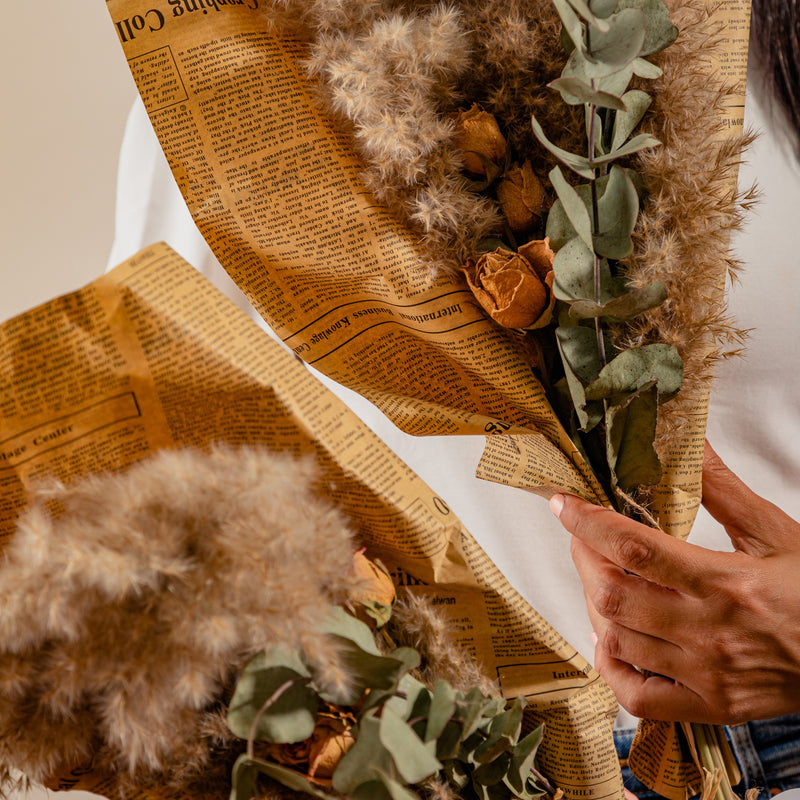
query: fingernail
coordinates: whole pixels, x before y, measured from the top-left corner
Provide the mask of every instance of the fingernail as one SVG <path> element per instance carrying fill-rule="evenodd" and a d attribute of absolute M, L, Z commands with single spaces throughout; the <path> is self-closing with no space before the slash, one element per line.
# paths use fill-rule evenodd
<path fill-rule="evenodd" d="M 590 635 L 591 640 L 594 646 L 596 646 L 598 642 L 598 637 L 597 635 L 593 630 Z"/>
<path fill-rule="evenodd" d="M 561 494 L 554 494 L 551 498 L 549 502 L 550 508 L 552 512 L 556 517 L 559 519 L 564 506 L 564 496 Z"/>

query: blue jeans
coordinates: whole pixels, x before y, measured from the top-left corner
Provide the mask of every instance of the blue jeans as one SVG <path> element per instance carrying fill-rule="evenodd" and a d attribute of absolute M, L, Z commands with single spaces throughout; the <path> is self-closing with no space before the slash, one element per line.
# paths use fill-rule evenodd
<path fill-rule="evenodd" d="M 757 787 L 760 791 L 759 800 L 766 800 L 771 794 L 800 786 L 800 713 L 775 719 L 752 722 L 725 730 L 743 777 L 742 782 L 733 789 L 741 796 L 749 789 Z M 622 774 L 625 787 L 638 796 L 642 800 L 658 800 L 661 796 L 646 787 L 635 778 L 627 767 L 623 766 Z M 627 759 L 635 730 L 616 730 L 614 736 L 618 754 L 621 760 Z"/>

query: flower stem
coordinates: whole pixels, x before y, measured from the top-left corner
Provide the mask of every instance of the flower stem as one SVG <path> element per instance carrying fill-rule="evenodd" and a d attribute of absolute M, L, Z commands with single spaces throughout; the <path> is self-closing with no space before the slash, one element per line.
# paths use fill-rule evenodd
<path fill-rule="evenodd" d="M 591 182 L 592 220 L 592 235 L 598 235 L 600 226 L 599 221 L 599 203 L 596 180 L 598 176 L 593 168 Z M 588 136 L 588 157 L 590 161 L 594 161 L 595 153 L 596 125 L 597 116 L 595 104 L 589 104 L 587 113 L 590 114 Z M 600 317 L 595 317 L 594 323 L 598 350 L 601 365 L 605 366 L 607 362 L 604 339 Z M 593 269 L 595 302 L 599 305 L 601 301 L 601 288 L 600 259 L 597 253 L 593 253 Z M 592 88 L 594 88 L 594 79 L 591 79 Z"/>

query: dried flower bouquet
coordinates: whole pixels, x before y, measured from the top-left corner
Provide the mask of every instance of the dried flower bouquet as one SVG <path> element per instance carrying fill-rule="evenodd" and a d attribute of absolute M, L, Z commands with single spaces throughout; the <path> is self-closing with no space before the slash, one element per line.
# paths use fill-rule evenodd
<path fill-rule="evenodd" d="M 176 792 L 217 799 L 233 791 L 233 798 L 302 796 L 417 797 L 408 787 L 416 783 L 430 798 L 483 796 L 532 797 L 556 793 L 534 765 L 542 728 L 521 735 L 523 699 L 507 707 L 496 686 L 452 639 L 448 626 L 425 598 L 398 597 L 389 573 L 359 550 L 345 517 L 314 489 L 319 479 L 315 463 L 259 448 L 217 447 L 207 453 L 193 449 L 162 451 L 119 473 L 91 475 L 67 486 L 56 483 L 43 487 L 20 519 L 0 570 L 3 604 L 0 610 L 0 796 L 15 785 L 16 771 L 33 781 L 56 784 L 59 776 L 78 768 L 109 776 L 103 785 L 109 794 Z M 47 505 L 56 501 L 62 512 L 52 516 Z"/>
<path fill-rule="evenodd" d="M 346 9 L 334 2 L 273 3 L 274 21 L 309 42 L 308 71 L 320 80 L 320 97 L 348 129 L 367 166 L 365 180 L 372 194 L 420 232 L 434 269 L 461 271 L 478 301 L 497 324 L 517 331 L 534 345 L 537 374 L 559 419 L 615 506 L 669 531 L 673 523 L 660 501 L 675 489 L 676 477 L 661 466 L 679 458 L 682 434 L 704 403 L 715 362 L 738 347 L 743 335 L 727 318 L 721 296 L 726 274 L 737 266 L 727 255 L 727 241 L 753 196 L 736 194 L 734 178 L 746 137 L 723 137 L 723 108 L 731 88 L 709 74 L 703 52 L 718 45 L 719 32 L 700 3 L 621 2 L 413 3 L 374 1 Z"/>
<path fill-rule="evenodd" d="M 723 128 L 721 109 L 731 88 L 709 76 L 703 54 L 720 35 L 700 2 L 673 3 L 669 10 L 659 2 L 582 3 L 578 2 L 394 2 L 379 0 L 348 6 L 322 0 L 305 4 L 284 0 L 268 7 L 276 24 L 309 42 L 308 72 L 320 80 L 320 99 L 339 117 L 366 163 L 365 181 L 372 194 L 420 231 L 435 269 L 461 271 L 491 318 L 506 327 L 528 331 L 538 350 L 538 374 L 562 423 L 592 465 L 612 502 L 624 509 L 632 493 L 647 502 L 646 486 L 657 485 L 680 432 L 707 390 L 715 361 L 742 339 L 726 315 L 720 298 L 726 269 L 736 267 L 727 254 L 727 240 L 749 200 L 730 188 L 745 140 L 714 138 Z M 556 253 L 527 256 L 531 247 L 544 245 L 544 237 Z M 626 355 L 598 381 L 599 373 L 617 353 Z M 576 172 L 586 182 L 574 191 Z"/>

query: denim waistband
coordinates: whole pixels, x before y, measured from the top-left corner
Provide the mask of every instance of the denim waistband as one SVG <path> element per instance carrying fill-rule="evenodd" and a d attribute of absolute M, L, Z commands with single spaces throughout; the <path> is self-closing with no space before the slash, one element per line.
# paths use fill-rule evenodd
<path fill-rule="evenodd" d="M 746 791 L 755 788 L 759 790 L 759 800 L 765 800 L 775 793 L 800 786 L 800 713 L 774 719 L 751 722 L 731 728 L 726 727 L 725 731 L 742 773 L 742 782 L 733 789 L 742 797 Z M 661 797 L 638 781 L 626 766 L 626 762 L 635 731 L 631 728 L 614 731 L 615 744 L 621 762 L 624 786 L 642 800 L 657 800 Z"/>

